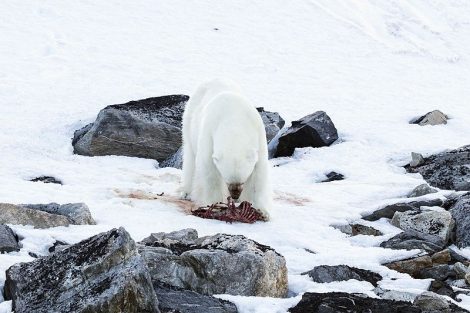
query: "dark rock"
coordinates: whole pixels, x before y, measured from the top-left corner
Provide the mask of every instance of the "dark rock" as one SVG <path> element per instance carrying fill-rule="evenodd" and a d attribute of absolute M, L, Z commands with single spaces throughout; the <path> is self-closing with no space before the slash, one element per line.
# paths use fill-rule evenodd
<path fill-rule="evenodd" d="M 453 299 L 456 299 L 456 294 L 451 286 L 445 282 L 437 280 L 433 280 L 431 283 L 429 290 L 437 294 L 447 296 Z"/>
<path fill-rule="evenodd" d="M 470 247 L 470 195 L 465 195 L 458 200 L 450 209 L 449 211 L 452 215 L 455 221 L 456 225 L 456 245 L 460 248 Z"/>
<path fill-rule="evenodd" d="M 193 229 L 186 229 L 181 231 L 167 234 L 163 233 L 153 234 L 141 242 L 143 245 L 139 249 L 149 268 L 153 280 L 176 287 L 187 289 L 208 295 L 225 293 L 234 295 L 284 297 L 287 293 L 287 271 L 285 259 L 270 247 L 262 245 L 239 235 L 233 235 L 219 234 L 212 236 L 197 238 L 197 232 Z"/>
<path fill-rule="evenodd" d="M 422 235 L 415 232 L 406 231 L 399 234 L 380 244 L 380 246 L 384 248 L 397 249 L 403 249 L 407 250 L 420 249 L 425 251 L 429 253 L 434 253 L 438 252 L 444 248 L 445 244 L 441 241 L 428 238 L 424 239 Z"/>
<path fill-rule="evenodd" d="M 450 253 L 452 260 L 452 262 L 460 262 L 465 264 L 469 264 L 470 262 L 470 260 L 468 259 L 453 248 L 451 247 L 448 248 L 448 249 Z"/>
<path fill-rule="evenodd" d="M 344 180 L 344 175 L 341 174 L 333 171 L 327 174 L 326 175 L 327 178 L 326 179 L 321 181 L 322 182 L 329 182 L 333 181 Z"/>
<path fill-rule="evenodd" d="M 181 124 L 184 107 L 189 98 L 185 95 L 170 95 L 129 102 L 124 104 L 108 106 L 100 111 L 96 120 L 93 124 L 75 132 L 73 141 L 74 153 L 88 156 L 111 155 L 119 155 L 157 159 L 160 163 L 176 152 L 181 145 Z"/>
<path fill-rule="evenodd" d="M 344 281 L 348 280 L 353 279 L 360 281 L 366 281 L 370 283 L 376 287 L 378 281 L 382 280 L 382 276 L 378 274 L 371 271 L 347 266 L 348 265 L 339 265 L 333 266 L 323 265 L 321 266 L 317 266 L 311 270 L 301 274 L 303 275 L 307 275 L 312 278 L 313 281 L 319 283 L 327 283 L 335 281 Z"/>
<path fill-rule="evenodd" d="M 12 229 L 6 225 L 0 224 L 0 253 L 7 253 L 15 251 L 19 251 L 21 247 L 19 241 L 18 236 L 14 233 Z"/>
<path fill-rule="evenodd" d="M 76 225 L 95 225 L 96 223 L 92 217 L 90 211 L 88 207 L 85 203 L 71 203 L 60 205 L 56 203 L 50 203 L 48 204 L 22 204 L 21 206 L 25 207 L 25 208 L 37 210 L 53 214 L 60 215 L 64 216 L 68 218 L 70 223 Z"/>
<path fill-rule="evenodd" d="M 61 226 L 68 226 L 70 223 L 68 218 L 64 216 L 60 215 L 52 214 L 45 212 L 37 210 L 31 209 L 16 205 L 4 203 L 0 203 L 0 212 L 3 212 L 0 215 L 0 224 L 32 225 L 36 228 L 45 228 Z"/>
<path fill-rule="evenodd" d="M 414 167 L 410 166 L 405 166 L 408 172 L 421 174 L 428 184 L 434 187 L 447 190 L 470 191 L 470 145 L 468 145 L 458 149 L 444 152 L 427 157 L 422 164 Z"/>
<path fill-rule="evenodd" d="M 368 215 L 363 217 L 364 220 L 373 221 L 379 220 L 381 218 L 387 218 L 392 219 L 396 211 L 397 212 L 404 212 L 418 209 L 422 206 L 439 206 L 443 204 L 443 201 L 439 199 L 432 200 L 415 201 L 407 203 L 399 203 L 388 205 L 383 208 L 379 209 Z"/>
<path fill-rule="evenodd" d="M 134 242 L 123 228 L 119 228 L 89 238 L 66 249 L 28 263 L 15 264 L 6 271 L 5 296 L 6 300 L 12 300 L 12 308 L 16 313 L 77 312 L 85 313 L 90 312 L 116 313 L 121 312 L 135 313 L 158 312 L 158 303 L 146 265 L 137 250 Z"/>
<path fill-rule="evenodd" d="M 51 183 L 63 185 L 62 181 L 54 177 L 50 176 L 40 176 L 35 178 L 34 178 L 29 181 L 36 182 Z"/>
<path fill-rule="evenodd" d="M 421 126 L 447 124 L 448 116 L 438 110 L 434 110 L 434 111 L 429 112 L 422 116 L 417 118 L 410 121 L 410 124 L 417 124 Z"/>
<path fill-rule="evenodd" d="M 372 227 L 359 224 L 354 224 L 350 226 L 352 231 L 351 236 L 362 235 L 377 236 L 381 236 L 384 234 L 378 230 Z"/>
<path fill-rule="evenodd" d="M 159 300 L 159 307 L 162 313 L 203 313 L 238 313 L 237 307 L 233 303 L 210 296 L 204 295 L 191 291 L 156 283 L 155 282 L 154 287 L 157 297 Z"/>
<path fill-rule="evenodd" d="M 431 278 L 437 280 L 443 281 L 449 278 L 455 278 L 456 274 L 450 265 L 444 264 L 438 264 L 440 265 L 433 266 L 429 268 L 425 268 L 420 271 L 419 276 L 419 277 L 424 279 L 429 278 Z"/>
<path fill-rule="evenodd" d="M 431 187 L 427 184 L 421 184 L 416 187 L 409 193 L 407 197 L 409 198 L 418 197 L 429 194 L 433 193 L 437 193 L 439 191 L 436 189 Z"/>
<path fill-rule="evenodd" d="M 39 255 L 33 252 L 28 252 L 28 255 L 32 257 L 33 258 L 39 258 Z"/>
<path fill-rule="evenodd" d="M 296 148 L 309 147 L 319 147 L 328 146 L 338 139 L 338 133 L 333 123 L 328 115 L 324 111 L 319 111 L 292 122 L 291 127 L 279 137 L 279 142 L 274 157 L 291 156 Z"/>
<path fill-rule="evenodd" d="M 266 137 L 268 143 L 273 139 L 284 126 L 285 125 L 285 121 L 277 112 L 273 112 L 265 111 L 263 107 L 258 107 L 257 110 L 259 113 L 263 121 L 265 127 Z"/>
<path fill-rule="evenodd" d="M 296 306 L 289 309 L 289 312 L 294 313 L 419 313 L 423 312 L 419 307 L 415 306 L 409 302 L 389 300 L 376 298 L 370 298 L 361 294 L 352 294 L 341 292 L 317 293 L 312 293 L 308 292 L 303 294 L 301 301 Z"/>
<path fill-rule="evenodd" d="M 420 275 L 420 273 L 423 269 L 432 267 L 432 261 L 431 257 L 427 256 L 422 256 L 414 258 L 398 261 L 392 262 L 384 265 L 391 269 L 401 273 L 406 273 L 415 278 L 418 278 Z"/>
<path fill-rule="evenodd" d="M 442 209 L 438 210 L 418 210 L 402 212 L 396 212 L 392 219 L 391 224 L 405 231 L 413 231 L 426 236 L 433 237 L 437 240 L 441 240 L 445 244 L 447 243 L 455 224 L 454 220 L 449 212 Z"/>

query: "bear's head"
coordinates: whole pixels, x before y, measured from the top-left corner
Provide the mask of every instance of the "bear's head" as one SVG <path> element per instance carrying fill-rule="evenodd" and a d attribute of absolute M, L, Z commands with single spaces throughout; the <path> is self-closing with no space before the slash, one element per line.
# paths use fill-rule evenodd
<path fill-rule="evenodd" d="M 231 197 L 236 200 L 239 198 L 243 190 L 244 185 L 251 176 L 258 161 L 258 147 L 257 136 L 250 136 L 246 134 L 238 134 L 234 136 L 236 138 L 226 138 L 222 133 L 214 136 L 214 143 L 212 159 L 214 164 L 216 167 L 227 187 Z"/>

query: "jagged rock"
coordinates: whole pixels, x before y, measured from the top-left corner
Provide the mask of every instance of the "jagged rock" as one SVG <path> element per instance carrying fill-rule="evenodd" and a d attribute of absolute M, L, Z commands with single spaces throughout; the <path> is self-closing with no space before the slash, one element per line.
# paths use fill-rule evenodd
<path fill-rule="evenodd" d="M 18 236 L 14 233 L 12 229 L 6 225 L 4 225 L 0 224 L 0 253 L 7 253 L 15 251 L 19 251 L 21 247 L 19 241 Z"/>
<path fill-rule="evenodd" d="M 405 166 L 408 172 L 415 173 L 420 173 L 429 185 L 446 190 L 470 191 L 470 145 L 467 145 L 458 149 L 435 154 L 424 159 L 423 163 L 417 166 Z"/>
<path fill-rule="evenodd" d="M 424 163 L 424 158 L 422 154 L 414 152 L 411 152 L 411 157 L 412 159 L 409 165 L 409 166 L 414 167 L 418 166 Z"/>
<path fill-rule="evenodd" d="M 346 234 L 353 236 L 359 235 L 378 236 L 384 235 L 380 231 L 370 226 L 368 226 L 360 224 L 348 224 L 344 225 L 338 225 L 332 226 L 335 228 Z"/>
<path fill-rule="evenodd" d="M 323 182 L 329 182 L 333 181 L 344 180 L 344 175 L 333 171 L 326 174 L 327 179 L 320 181 Z"/>
<path fill-rule="evenodd" d="M 392 219 L 391 224 L 405 231 L 415 231 L 422 234 L 429 235 L 441 240 L 445 243 L 447 243 L 455 224 L 454 220 L 449 212 L 441 209 L 442 210 L 436 210 L 397 212 L 394 215 Z"/>
<path fill-rule="evenodd" d="M 397 249 L 403 249 L 407 250 L 420 249 L 425 251 L 429 253 L 435 253 L 443 249 L 446 246 L 442 240 L 436 240 L 436 238 L 428 236 L 415 232 L 406 231 L 399 234 L 380 244 L 380 246 L 384 248 Z"/>
<path fill-rule="evenodd" d="M 285 121 L 277 112 L 273 112 L 265 111 L 263 107 L 258 107 L 257 110 L 259 113 L 263 121 L 265 127 L 266 137 L 268 143 L 273 139 L 284 126 L 285 125 Z"/>
<path fill-rule="evenodd" d="M 54 177 L 50 176 L 40 176 L 35 178 L 34 178 L 29 181 L 36 182 L 51 183 L 63 185 L 62 181 Z"/>
<path fill-rule="evenodd" d="M 32 225 L 36 228 L 45 228 L 61 226 L 68 226 L 70 223 L 68 218 L 64 216 L 60 215 L 52 214 L 38 210 L 30 209 L 21 206 L 10 204 L 4 203 L 0 203 L 0 212 L 3 212 L 0 215 L 0 224 Z"/>
<path fill-rule="evenodd" d="M 90 211 L 88 207 L 85 203 L 71 203 L 60 205 L 56 203 L 51 203 L 47 204 L 22 204 L 21 206 L 31 209 L 37 210 L 53 214 L 60 215 L 64 216 L 68 218 L 71 224 L 78 225 L 95 225 L 96 223 L 92 217 Z"/>
<path fill-rule="evenodd" d="M 155 159 L 161 162 L 176 152 L 181 145 L 181 122 L 185 104 L 190 97 L 184 95 L 172 95 L 168 96 L 157 97 L 115 105 L 108 106 L 99 112 L 96 120 L 93 124 L 75 132 L 72 144 L 74 148 L 74 153 L 89 156 L 112 155 L 120 155 Z"/>
<path fill-rule="evenodd" d="M 415 305 L 426 311 L 443 312 L 451 312 L 450 304 L 442 297 L 432 292 L 425 292 L 418 296 L 417 296 L 413 303 Z M 466 311 L 461 310 L 464 312 Z"/>
<path fill-rule="evenodd" d="M 420 271 L 419 276 L 421 278 L 431 278 L 437 280 L 444 281 L 448 278 L 455 278 L 456 275 L 454 271 L 450 265 L 444 264 L 438 264 L 440 265 L 436 265 L 429 268 L 425 268 Z"/>
<path fill-rule="evenodd" d="M 422 206 L 439 206 L 443 204 L 443 201 L 439 199 L 434 199 L 432 200 L 415 201 L 407 203 L 398 203 L 386 206 L 373 212 L 373 213 L 367 215 L 363 217 L 364 220 L 373 221 L 379 220 L 381 218 L 387 218 L 391 219 L 396 212 L 404 212 L 418 209 Z"/>
<path fill-rule="evenodd" d="M 461 248 L 464 248 L 470 246 L 470 195 L 465 195 L 460 198 L 450 209 L 449 211 L 454 219 L 456 224 L 456 245 Z"/>
<path fill-rule="evenodd" d="M 438 110 L 434 110 L 434 111 L 429 112 L 422 116 L 415 119 L 410 122 L 410 124 L 417 124 L 421 126 L 447 124 L 448 116 Z"/>
<path fill-rule="evenodd" d="M 431 187 L 427 184 L 421 184 L 416 187 L 409 193 L 407 197 L 409 198 L 418 197 L 429 194 L 433 193 L 437 193 L 439 191 L 436 189 Z"/>
<path fill-rule="evenodd" d="M 466 274 L 470 272 L 470 270 L 468 266 L 463 264 L 460 262 L 456 262 L 454 265 L 454 271 L 456 274 L 456 278 L 459 279 L 464 279 Z"/>
<path fill-rule="evenodd" d="M 456 293 L 450 285 L 445 282 L 437 280 L 433 280 L 431 283 L 429 290 L 437 294 L 447 296 L 453 299 L 456 299 L 457 294 Z"/>
<path fill-rule="evenodd" d="M 427 256 L 422 256 L 414 258 L 405 260 L 392 262 L 384 265 L 389 268 L 398 272 L 410 274 L 413 277 L 419 277 L 420 273 L 423 269 L 432 267 L 432 261 L 431 257 Z"/>
<path fill-rule="evenodd" d="M 196 230 L 192 229 L 187 229 L 178 232 L 153 234 L 141 242 L 139 249 L 149 268 L 153 281 L 157 281 L 176 287 L 187 289 L 208 295 L 225 293 L 234 295 L 284 297 L 287 293 L 287 271 L 285 259 L 270 247 L 262 245 L 243 236 L 220 234 L 198 238 Z"/>
<path fill-rule="evenodd" d="M 319 147 L 328 146 L 338 139 L 338 133 L 333 123 L 328 115 L 324 111 L 319 111 L 304 117 L 297 121 L 293 121 L 291 127 L 279 137 L 279 142 L 274 157 L 291 156 L 296 148 L 309 147 Z"/>
<path fill-rule="evenodd" d="M 22 263 L 14 265 L 7 270 L 5 285 L 5 300 L 12 300 L 12 309 L 17 313 L 26 313 L 30 312 L 41 313 L 75 312 L 114 313 L 122 312 L 131 313 L 149 313 L 158 312 L 158 303 L 145 262 L 138 253 L 135 243 L 124 229 L 120 228 L 89 238 L 66 249 L 28 263 Z"/>
<path fill-rule="evenodd" d="M 263 121 L 265 127 L 267 142 L 269 143 L 277 134 L 280 130 L 284 126 L 285 122 L 280 116 L 277 112 L 273 112 L 265 111 L 264 108 L 257 108 L 257 112 L 258 111 Z M 178 150 L 173 154 L 159 164 L 159 168 L 171 167 L 175 168 L 182 169 L 183 159 L 183 155 L 182 146 L 180 146 Z"/>
<path fill-rule="evenodd" d="M 452 261 L 451 253 L 450 253 L 449 249 L 447 249 L 434 253 L 431 257 L 434 265 L 435 264 L 447 264 Z"/>
<path fill-rule="evenodd" d="M 377 281 L 382 280 L 382 276 L 378 274 L 371 271 L 347 266 L 348 265 L 339 265 L 333 266 L 324 265 L 320 266 L 317 266 L 311 270 L 301 274 L 303 275 L 307 275 L 312 278 L 313 281 L 319 283 L 327 283 L 335 281 L 344 281 L 348 280 L 353 279 L 360 281 L 366 281 L 377 287 Z"/>
<path fill-rule="evenodd" d="M 58 252 L 56 251 L 61 251 L 69 247 L 70 245 L 65 242 L 58 240 L 56 241 L 55 241 L 51 247 L 49 247 L 48 251 L 51 253 Z"/>
<path fill-rule="evenodd" d="M 420 313 L 423 311 L 418 307 L 409 302 L 389 300 L 376 298 L 370 298 L 365 295 L 359 294 L 351 294 L 342 292 L 314 293 L 307 292 L 303 294 L 301 301 L 296 306 L 289 309 L 288 311 L 292 313 L 367 313 Z"/>
<path fill-rule="evenodd" d="M 159 307 L 162 313 L 238 313 L 237 307 L 233 303 L 210 296 L 200 294 L 195 292 L 174 287 L 166 286 L 156 283 L 154 287 L 157 297 L 159 300 Z"/>
<path fill-rule="evenodd" d="M 464 256 L 459 253 L 454 247 L 450 246 L 448 249 L 450 253 L 452 260 L 452 262 L 460 262 L 464 264 L 470 264 L 470 260 L 468 259 Z"/>

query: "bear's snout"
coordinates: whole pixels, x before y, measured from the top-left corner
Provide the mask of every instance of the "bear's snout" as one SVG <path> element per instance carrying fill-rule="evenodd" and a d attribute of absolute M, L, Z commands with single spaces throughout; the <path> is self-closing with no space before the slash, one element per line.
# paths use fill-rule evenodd
<path fill-rule="evenodd" d="M 237 200 L 240 196 L 243 189 L 243 184 L 239 183 L 234 183 L 236 184 L 230 184 L 228 185 L 228 189 L 230 193 L 231 198 L 235 200 Z"/>

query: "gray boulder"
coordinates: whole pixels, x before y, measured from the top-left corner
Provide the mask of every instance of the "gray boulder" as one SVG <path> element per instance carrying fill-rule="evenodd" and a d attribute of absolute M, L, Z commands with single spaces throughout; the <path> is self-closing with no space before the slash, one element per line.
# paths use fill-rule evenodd
<path fill-rule="evenodd" d="M 71 224 L 78 225 L 95 225 L 96 223 L 92 217 L 90 211 L 88 207 L 85 203 L 71 203 L 60 205 L 56 203 L 51 203 L 47 204 L 22 204 L 21 206 L 31 209 L 37 210 L 53 214 L 60 215 L 64 216 L 68 218 Z"/>
<path fill-rule="evenodd" d="M 279 140 L 274 157 L 291 156 L 296 148 L 309 147 L 319 147 L 328 146 L 338 139 L 338 134 L 334 124 L 326 113 L 322 111 L 319 111 L 304 117 L 297 121 L 293 121 L 291 127 L 279 137 Z"/>
<path fill-rule="evenodd" d="M 137 251 L 135 243 L 124 229 L 120 228 L 89 238 L 66 249 L 28 263 L 15 264 L 6 271 L 5 296 L 6 300 L 12 300 L 12 309 L 17 313 L 33 312 L 38 313 L 87 312 L 102 313 L 150 313 L 159 312 L 158 303 L 148 270 L 143 260 Z"/>
<path fill-rule="evenodd" d="M 420 165 L 424 163 L 425 160 L 424 159 L 423 155 L 419 153 L 411 152 L 411 157 L 412 159 L 409 165 L 412 167 L 415 167 Z"/>
<path fill-rule="evenodd" d="M 439 199 L 431 200 L 416 201 L 405 203 L 398 203 L 386 206 L 373 212 L 373 213 L 363 216 L 363 220 L 374 221 L 378 220 L 381 218 L 386 218 L 391 219 L 396 212 L 401 212 L 412 211 L 418 209 L 422 206 L 439 206 L 443 204 L 443 201 Z"/>
<path fill-rule="evenodd" d="M 352 294 L 341 292 L 315 293 L 306 292 L 302 296 L 302 298 L 298 304 L 288 310 L 288 312 L 295 313 L 424 313 L 420 308 L 409 302 L 403 301 L 398 301 L 376 298 L 371 298 L 361 294 Z"/>
<path fill-rule="evenodd" d="M 441 281 L 444 281 L 449 278 L 454 278 L 456 277 L 456 273 L 453 269 L 453 267 L 447 264 L 438 264 L 440 265 L 435 265 L 429 268 L 425 268 L 420 271 L 419 276 L 420 278 L 424 278 L 425 279 L 429 278 Z"/>
<path fill-rule="evenodd" d="M 456 232 L 455 236 L 456 241 L 456 245 L 461 248 L 470 247 L 470 195 L 465 195 L 457 200 L 457 202 L 451 207 L 450 212 L 455 221 L 456 225 Z"/>
<path fill-rule="evenodd" d="M 434 110 L 434 111 L 429 112 L 422 116 L 415 119 L 410 122 L 410 124 L 417 124 L 421 126 L 447 124 L 448 116 L 438 110 Z"/>
<path fill-rule="evenodd" d="M 470 145 L 467 145 L 458 149 L 440 153 L 427 157 L 419 166 L 405 166 L 408 172 L 413 173 L 420 173 L 429 185 L 446 190 L 470 191 Z"/>
<path fill-rule="evenodd" d="M 154 287 L 157 297 L 159 300 L 159 307 L 162 313 L 238 313 L 237 307 L 233 303 L 210 296 L 197 293 L 196 292 L 179 288 L 167 286 L 156 283 Z"/>
<path fill-rule="evenodd" d="M 265 128 L 266 134 L 266 138 L 268 143 L 273 139 L 284 126 L 285 125 L 285 121 L 277 112 L 273 112 L 265 111 L 263 107 L 258 107 L 257 110 L 259 113 L 263 121 Z"/>
<path fill-rule="evenodd" d="M 361 235 L 374 236 L 381 236 L 384 234 L 383 233 L 373 227 L 360 224 L 347 224 L 345 225 L 338 225 L 332 226 L 335 228 L 346 234 L 353 236 Z"/>
<path fill-rule="evenodd" d="M 287 271 L 285 259 L 270 247 L 262 245 L 239 235 L 233 235 L 219 234 L 212 236 L 197 238 L 197 232 L 191 228 L 177 232 L 153 234 L 141 242 L 139 249 L 149 268 L 153 281 L 158 282 L 208 295 L 217 294 L 225 294 L 252 296 L 284 297 L 287 293 Z"/>
<path fill-rule="evenodd" d="M 160 163 L 176 152 L 181 145 L 181 122 L 185 104 L 190 97 L 184 95 L 172 95 L 168 96 L 158 97 L 109 106 L 100 111 L 95 122 L 75 132 L 72 144 L 74 148 L 74 153 L 89 156 L 118 155 L 157 159 Z"/>
<path fill-rule="evenodd" d="M 454 220 L 449 212 L 442 209 L 440 210 L 423 210 L 400 212 L 396 212 L 393 217 L 391 223 L 395 226 L 406 231 L 413 231 L 421 234 L 428 235 L 442 241 L 444 243 L 448 243 L 450 236 L 455 224 Z"/>
<path fill-rule="evenodd" d="M 438 312 L 453 312 L 450 307 L 450 303 L 448 303 L 446 299 L 432 292 L 427 291 L 416 297 L 413 304 L 419 307 L 424 310 Z M 465 312 L 462 308 L 461 312 Z"/>
<path fill-rule="evenodd" d="M 327 266 L 329 265 L 320 265 L 322 266 L 317 266 L 311 270 L 301 274 L 303 275 L 307 275 L 312 278 L 313 281 L 319 283 L 329 283 L 335 281 L 344 281 L 348 280 L 353 279 L 360 281 L 366 281 L 370 283 L 376 287 L 378 282 L 378 281 L 382 280 L 382 276 L 378 274 L 371 271 L 352 267 L 345 265 Z"/>
<path fill-rule="evenodd" d="M 437 238 L 429 236 L 426 236 L 417 232 L 405 231 L 393 237 L 386 241 L 381 243 L 380 246 L 384 248 L 395 249 L 402 249 L 407 250 L 420 249 L 425 251 L 428 253 L 435 253 L 442 250 L 445 246 L 445 243 L 441 240 Z"/>
<path fill-rule="evenodd" d="M 165 160 L 163 162 L 159 163 L 159 168 L 174 167 L 172 168 L 182 169 L 183 163 L 183 147 L 181 146 L 175 153 Z"/>
<path fill-rule="evenodd" d="M 6 253 L 15 251 L 19 251 L 21 247 L 19 241 L 18 236 L 14 233 L 12 229 L 6 225 L 4 225 L 0 224 L 0 253 Z"/>
<path fill-rule="evenodd" d="M 436 189 L 431 187 L 427 184 L 421 184 L 416 187 L 409 193 L 407 197 L 409 198 L 418 197 L 429 194 L 433 193 L 437 193 L 439 191 Z"/>
<path fill-rule="evenodd" d="M 16 205 L 4 203 L 0 203 L 0 212 L 3 214 L 0 214 L 0 224 L 32 225 L 36 228 L 47 228 L 61 226 L 68 226 L 70 223 L 69 219 L 65 216 L 53 214 L 45 212 L 39 210 L 31 209 Z"/>

